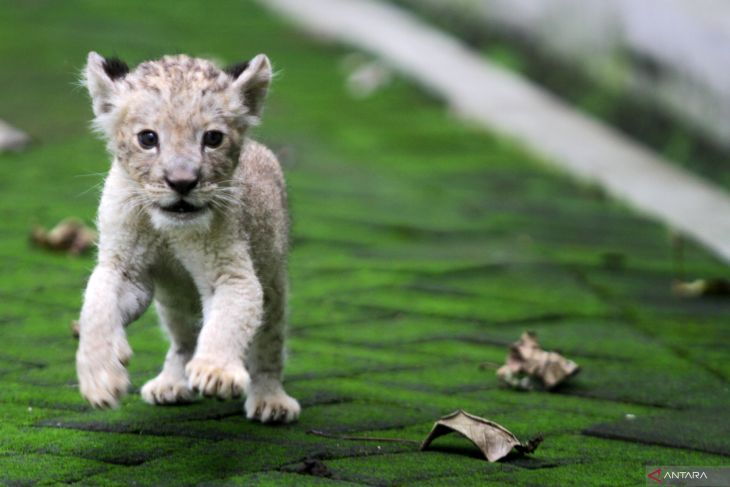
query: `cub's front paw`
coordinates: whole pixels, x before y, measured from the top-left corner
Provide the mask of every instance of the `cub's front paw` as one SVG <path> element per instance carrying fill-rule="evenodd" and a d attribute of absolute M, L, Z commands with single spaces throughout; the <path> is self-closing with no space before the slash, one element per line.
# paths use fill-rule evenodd
<path fill-rule="evenodd" d="M 253 420 L 257 420 L 263 423 L 273 422 L 288 423 L 298 419 L 301 409 L 298 401 L 287 394 L 279 384 L 268 384 L 261 386 L 254 384 L 250 389 L 244 406 L 247 418 Z"/>
<path fill-rule="evenodd" d="M 141 390 L 141 395 L 144 401 L 151 404 L 165 404 L 184 403 L 193 401 L 195 396 L 184 378 L 174 377 L 163 372 L 153 379 L 147 382 Z"/>
<path fill-rule="evenodd" d="M 210 397 L 215 396 L 224 399 L 241 396 L 249 385 L 249 375 L 242 364 L 224 361 L 214 358 L 204 356 L 202 357 L 194 357 L 187 365 L 185 369 L 188 380 L 188 386 L 194 391 Z"/>
<path fill-rule="evenodd" d="M 81 394 L 93 407 L 100 408 L 116 407 L 121 397 L 125 395 L 129 386 L 129 379 L 125 366 L 131 354 L 131 350 L 125 340 L 117 347 L 107 347 L 93 348 L 80 346 L 76 357 L 77 372 Z"/>

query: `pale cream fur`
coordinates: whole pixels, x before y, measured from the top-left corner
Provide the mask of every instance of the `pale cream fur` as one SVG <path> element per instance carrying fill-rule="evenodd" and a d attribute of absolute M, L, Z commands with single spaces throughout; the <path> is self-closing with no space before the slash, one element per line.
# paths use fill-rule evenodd
<path fill-rule="evenodd" d="M 94 407 L 114 407 L 130 385 L 126 365 L 132 353 L 126 338 L 125 326 L 137 319 L 154 300 L 160 320 L 170 337 L 171 345 L 161 373 L 140 390 L 145 401 L 156 404 L 190 401 L 199 393 L 224 398 L 246 395 L 245 411 L 248 418 L 263 421 L 295 421 L 301 409 L 296 400 L 287 395 L 281 384 L 282 376 L 287 281 L 286 270 L 288 220 L 283 175 L 275 156 L 263 146 L 245 136 L 247 127 L 257 121 L 272 74 L 268 58 L 259 54 L 237 78 L 207 61 L 178 55 L 144 63 L 131 72 L 114 76 L 105 69 L 106 60 L 92 51 L 84 77 L 92 99 L 96 128 L 104 135 L 114 158 L 104 186 L 98 213 L 99 245 L 98 263 L 89 280 L 80 317 L 80 341 L 77 353 L 77 370 L 81 393 Z M 187 195 L 181 196 L 164 182 L 172 170 L 200 174 L 199 184 Z M 220 130 L 225 136 L 220 148 L 205 147 L 201 141 L 205 130 Z M 136 135 L 143 130 L 155 130 L 160 144 L 154 149 L 143 148 Z M 182 199 L 201 210 L 181 214 L 164 210 Z"/>

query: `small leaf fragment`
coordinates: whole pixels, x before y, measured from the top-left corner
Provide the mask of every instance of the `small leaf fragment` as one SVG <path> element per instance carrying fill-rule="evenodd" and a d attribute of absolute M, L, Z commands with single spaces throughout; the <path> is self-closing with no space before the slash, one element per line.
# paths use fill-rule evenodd
<path fill-rule="evenodd" d="M 73 255 L 79 255 L 91 249 L 95 243 L 97 236 L 96 232 L 92 229 L 88 227 L 80 220 L 76 218 L 67 218 L 58 223 L 53 229 L 47 232 L 44 228 L 38 227 L 34 228 L 31 234 L 31 240 L 35 245 L 49 250 L 58 251 L 63 251 Z"/>
<path fill-rule="evenodd" d="M 443 417 L 437 421 L 429 434 L 423 442 L 420 449 L 425 450 L 436 438 L 452 432 L 456 432 L 467 438 L 479 448 L 489 462 L 495 462 L 509 454 L 514 449 L 520 453 L 532 453 L 542 441 L 542 437 L 536 437 L 524 443 L 519 441 L 515 435 L 499 424 L 490 420 L 473 415 L 462 410 L 458 410 Z"/>
<path fill-rule="evenodd" d="M 675 296 L 686 298 L 695 298 L 709 296 L 730 296 L 730 281 L 720 278 L 716 279 L 699 279 L 687 282 L 683 281 L 675 281 L 672 285 L 672 291 Z"/>
<path fill-rule="evenodd" d="M 78 339 L 80 336 L 80 325 L 78 320 L 72 320 L 70 324 L 70 328 L 73 338 Z"/>
<path fill-rule="evenodd" d="M 0 153 L 13 151 L 18 152 L 25 148 L 30 141 L 30 137 L 27 134 L 12 126 L 0 119 Z"/>
<path fill-rule="evenodd" d="M 533 332 L 524 332 L 519 340 L 510 346 L 510 352 L 504 365 L 498 369 L 496 373 L 501 382 L 510 387 L 524 390 L 551 389 L 579 372 L 580 368 L 576 363 L 555 352 L 549 352 L 542 349 Z"/>

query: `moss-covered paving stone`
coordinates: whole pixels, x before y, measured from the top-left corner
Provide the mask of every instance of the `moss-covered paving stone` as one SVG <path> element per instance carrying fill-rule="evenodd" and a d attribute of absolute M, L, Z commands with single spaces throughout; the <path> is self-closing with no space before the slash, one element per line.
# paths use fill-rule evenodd
<path fill-rule="evenodd" d="M 309 339 L 305 341 L 297 337 L 290 339 L 289 380 L 334 376 L 350 376 L 372 372 L 419 368 L 424 359 L 422 354 L 405 350 L 401 353 L 395 354 L 388 350 L 380 349 L 369 346 L 351 345 L 324 340 Z"/>
<path fill-rule="evenodd" d="M 639 485 L 645 482 L 645 465 L 690 465 L 719 466 L 727 464 L 727 457 L 698 452 L 646 445 L 623 441 L 607 440 L 577 435 L 563 435 L 547 438 L 532 457 L 547 462 L 565 462 L 565 464 L 554 468 L 543 468 L 537 469 L 523 468 L 504 471 L 492 477 L 493 481 L 509 484 L 522 485 L 534 484 L 555 486 L 568 485 L 597 485 Z"/>
<path fill-rule="evenodd" d="M 201 482 L 227 478 L 242 473 L 273 469 L 297 459 L 301 454 L 298 448 L 268 443 L 223 440 L 212 444 L 204 443 L 188 448 L 180 448 L 174 453 L 165 457 L 152 460 L 137 466 L 131 466 L 121 469 L 114 469 L 96 476 L 90 477 L 84 481 L 93 484 L 116 485 L 144 485 L 148 486 L 171 485 L 194 485 Z"/>
<path fill-rule="evenodd" d="M 712 425 L 728 403 L 727 297 L 682 300 L 671 294 L 672 280 L 723 276 L 721 265 L 698 246 L 672 238 L 666 229 L 607 199 L 599 189 L 567 180 L 511 141 L 454 121 L 438 102 L 398 77 L 367 99 L 352 99 L 341 63 L 348 51 L 308 38 L 252 1 L 221 0 L 214 9 L 191 2 L 170 5 L 131 0 L 121 5 L 70 1 L 37 6 L 34 2 L 4 3 L 0 17 L 0 65 L 0 102 L 2 118 L 30 132 L 37 142 L 23 153 L 0 155 L 3 176 L 0 188 L 0 384 L 0 483 L 106 485 L 336 485 L 345 483 L 387 485 L 635 485 L 643 480 L 644 464 L 719 465 L 727 462 L 726 430 Z M 278 71 L 263 125 L 253 134 L 277 151 L 285 165 L 293 217 L 289 354 L 285 386 L 305 407 L 298 424 L 270 427 L 245 420 L 241 401 L 200 400 L 188 406 L 154 407 L 142 402 L 138 389 L 160 371 L 168 345 L 151 310 L 126 329 L 134 353 L 129 368 L 133 388 L 116 411 L 93 411 L 79 396 L 74 368 L 76 343 L 69 328 L 81 305 L 82 290 L 94 263 L 93 254 L 75 258 L 30 247 L 27 236 L 34 224 L 50 227 L 69 215 L 93 222 L 100 184 L 109 162 L 102 143 L 88 132 L 90 110 L 84 91 L 71 88 L 89 48 L 134 62 L 179 51 L 237 62 L 261 51 L 269 53 Z M 499 387 L 494 371 L 506 358 L 507 348 L 526 328 L 535 330 L 546 349 L 558 350 L 581 364 L 583 372 L 553 392 L 524 393 Z M 546 439 L 534 455 L 488 465 L 469 442 L 453 434 L 440 439 L 428 453 L 416 449 L 437 418 L 458 408 L 498 421 L 524 439 L 543 432 Z M 345 439 L 341 436 L 407 439 L 408 443 Z"/>
<path fill-rule="evenodd" d="M 61 484 L 70 483 L 110 469 L 110 465 L 97 461 L 80 458 L 47 454 L 19 453 L 0 455 L 0 483 L 7 485 Z"/>
<path fill-rule="evenodd" d="M 195 432 L 198 428 L 188 431 L 175 425 L 185 421 L 196 420 L 218 420 L 232 416 L 242 419 L 242 403 L 238 401 L 216 404 L 213 400 L 185 406 L 154 407 L 136 402 L 131 398 L 125 401 L 126 411 L 106 411 L 83 414 L 69 414 L 53 417 L 39 421 L 37 425 L 53 428 L 64 428 L 113 433 L 174 434 L 178 429 L 180 436 L 201 434 Z M 309 405 L 304 416 L 296 425 L 286 426 L 284 430 L 305 431 L 312 429 L 339 432 L 348 432 L 404 426 L 438 416 L 439 410 L 427 404 L 417 407 L 384 402 L 343 401 L 330 404 Z M 254 424 L 245 426 L 255 437 L 266 436 L 272 427 Z M 211 437 L 220 437 L 216 427 L 211 432 Z M 273 428 L 271 435 L 276 438 L 280 432 Z M 231 436 L 236 430 L 232 430 L 222 436 Z M 245 432 L 238 435 L 245 437 Z M 209 436 L 203 432 L 203 437 Z"/>
<path fill-rule="evenodd" d="M 337 459 L 325 462 L 327 466 L 333 473 L 334 478 L 373 485 L 397 485 L 410 481 L 419 481 L 439 477 L 445 482 L 450 478 L 465 474 L 473 474 L 479 477 L 484 481 L 488 479 L 490 474 L 498 471 L 502 468 L 502 464 L 491 464 L 476 456 L 426 451 L 384 455 L 371 457 Z"/>
<path fill-rule="evenodd" d="M 493 375 L 485 372 L 478 362 L 459 362 L 454 364 L 438 365 L 424 368 L 414 371 L 405 371 L 386 373 L 375 373 L 369 375 L 369 379 L 388 387 L 397 390 L 408 388 L 430 392 L 437 392 L 447 394 L 458 394 L 474 390 L 482 390 L 497 387 L 497 383 Z"/>
<path fill-rule="evenodd" d="M 262 425 L 250 422 L 238 415 L 218 420 L 184 421 L 176 424 L 164 423 L 152 427 L 144 434 L 165 437 L 199 438 L 207 440 L 230 440 L 279 444 L 297 448 L 303 457 L 320 458 L 334 458 L 378 454 L 403 450 L 402 446 L 396 443 L 381 445 L 365 441 L 340 441 L 336 432 L 328 431 L 332 424 L 315 425 L 307 420 L 295 425 Z M 373 423 L 362 424 L 361 428 L 366 428 Z M 333 436 L 323 436 L 319 433 Z M 392 424 L 385 427 L 392 428 Z"/>
<path fill-rule="evenodd" d="M 203 400 L 190 404 L 156 407 L 143 402 L 138 395 L 134 394 L 124 398 L 120 408 L 112 410 L 88 410 L 84 412 L 69 412 L 46 419 L 36 423 L 40 426 L 56 428 L 67 428 L 94 431 L 118 433 L 144 433 L 148 431 L 153 431 L 162 424 L 191 420 L 201 420 L 222 418 L 234 415 L 242 414 L 242 403 L 238 401 L 221 402 L 216 400 Z"/>
<path fill-rule="evenodd" d="M 114 434 L 53 428 L 35 427 L 26 427 L 20 428 L 5 424 L 0 427 L 3 438 L 0 442 L 0 451 L 15 452 L 25 455 L 30 454 L 47 454 L 76 457 L 122 465 L 138 465 L 158 457 L 165 456 L 192 444 L 190 438 L 165 437 L 134 434 Z"/>
<path fill-rule="evenodd" d="M 544 302 L 536 301 L 529 296 L 514 290 L 514 283 L 506 282 L 504 288 L 513 289 L 512 296 L 481 296 L 476 294 L 458 293 L 450 293 L 409 288 L 401 289 L 387 288 L 365 291 L 345 298 L 344 302 L 376 306 L 390 310 L 415 313 L 434 317 L 467 320 L 481 320 L 497 322 L 533 317 L 559 315 L 564 314 L 568 316 L 575 312 L 569 304 L 556 302 L 548 296 Z M 581 308 L 580 314 L 600 314 L 605 311 L 605 307 L 601 306 L 592 307 L 588 305 Z"/>
<path fill-rule="evenodd" d="M 603 423 L 592 425 L 584 430 L 584 434 L 606 438 L 629 440 L 642 443 L 654 444 L 679 448 L 687 448 L 730 456 L 730 413 L 726 404 L 722 407 L 711 409 L 694 409 L 690 411 L 674 411 L 646 416 L 640 416 L 609 423 Z"/>
<path fill-rule="evenodd" d="M 398 313 L 382 317 L 348 323 L 320 324 L 320 326 L 300 327 L 293 331 L 296 335 L 306 337 L 314 337 L 342 342 L 348 344 L 377 346 L 384 347 L 402 347 L 409 346 L 416 342 L 435 340 L 452 335 L 469 336 L 477 334 L 481 328 L 479 324 L 472 322 L 414 316 Z"/>
<path fill-rule="evenodd" d="M 559 393 L 581 395 L 609 399 L 624 402 L 680 408 L 695 407 L 709 407 L 727 404 L 730 399 L 730 392 L 724 381 L 701 366 L 676 356 L 639 358 L 632 363 L 593 359 L 583 359 L 584 369 L 575 380 L 559 389 Z"/>
<path fill-rule="evenodd" d="M 509 458 L 501 463 L 501 469 L 486 476 L 480 472 L 462 473 L 447 478 L 441 477 L 404 483 L 403 485 L 442 485 L 446 482 L 452 485 L 498 485 L 594 486 L 617 485 L 624 486 L 642 485 L 645 481 L 645 465 L 665 465 L 672 464 L 714 466 L 721 466 L 727 463 L 726 457 L 699 452 L 681 451 L 670 448 L 640 445 L 623 441 L 604 440 L 576 435 L 548 436 L 527 462 L 523 459 Z"/>
<path fill-rule="evenodd" d="M 81 401 L 77 386 L 73 385 L 54 387 L 47 387 L 24 383 L 17 383 L 9 381 L 3 383 L 3 387 L 0 391 L 0 404 L 5 404 L 22 405 L 28 407 L 37 407 L 63 410 L 82 411 L 86 411 L 91 408 Z"/>
<path fill-rule="evenodd" d="M 704 367 L 710 372 L 722 377 L 726 381 L 730 380 L 730 362 L 726 360 L 726 352 L 730 346 L 730 336 L 727 332 L 727 324 L 724 319 L 679 314 L 670 318 L 658 319 L 650 316 L 636 324 L 641 327 L 647 335 L 651 335 L 656 341 L 660 342 L 677 353 L 688 358 Z"/>
<path fill-rule="evenodd" d="M 223 482 L 218 481 L 207 483 L 201 485 L 212 487 L 281 487 L 307 487 L 311 486 L 324 487 L 332 486 L 330 487 L 361 485 L 349 482 L 334 480 L 328 477 L 307 474 L 303 474 L 279 472 L 264 472 L 230 477 Z"/>

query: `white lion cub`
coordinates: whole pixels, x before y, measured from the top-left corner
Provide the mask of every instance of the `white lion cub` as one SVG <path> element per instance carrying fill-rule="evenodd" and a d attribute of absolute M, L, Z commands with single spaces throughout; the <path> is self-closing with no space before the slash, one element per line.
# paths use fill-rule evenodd
<path fill-rule="evenodd" d="M 245 410 L 247 417 L 263 422 L 296 420 L 301 406 L 282 387 L 287 270 L 288 221 L 284 180 L 277 159 L 267 148 L 245 137 L 248 126 L 257 123 L 272 75 L 270 61 L 263 55 L 223 71 L 210 61 L 179 55 L 142 63 L 132 71 L 118 59 L 105 59 L 92 51 L 88 57 L 84 80 L 92 98 L 95 127 L 105 136 L 114 158 L 103 189 L 98 215 L 99 241 L 98 263 L 89 280 L 80 317 L 80 340 L 77 356 L 77 370 L 81 393 L 94 407 L 114 407 L 130 385 L 125 365 L 132 353 L 123 330 L 154 301 L 161 322 L 172 342 L 160 374 L 142 387 L 141 396 L 152 405 L 191 401 L 197 393 L 226 399 L 246 393 Z"/>

